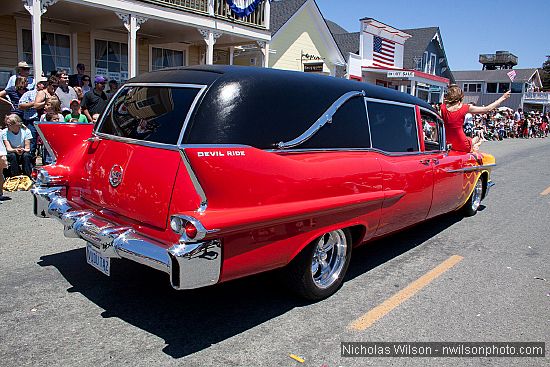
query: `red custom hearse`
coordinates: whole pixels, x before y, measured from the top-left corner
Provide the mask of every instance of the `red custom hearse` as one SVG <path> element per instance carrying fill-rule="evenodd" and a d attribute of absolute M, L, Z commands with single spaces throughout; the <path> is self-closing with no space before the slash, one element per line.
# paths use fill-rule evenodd
<path fill-rule="evenodd" d="M 259 68 L 219 67 L 170 68 L 140 76 L 129 81 L 113 98 L 96 127 L 88 124 L 39 124 L 38 129 L 56 162 L 37 171 L 37 181 L 33 191 L 36 216 L 56 218 L 63 223 L 65 236 L 85 239 L 87 243 L 87 262 L 109 276 L 111 259 L 126 258 L 167 273 L 174 289 L 197 288 L 281 267 L 298 294 L 315 301 L 329 296 L 339 288 L 349 264 L 353 247 L 441 214 L 460 209 L 472 216 L 492 185 L 489 174 L 494 162 L 493 156 L 454 152 L 445 145 L 445 133 L 441 120 L 428 104 L 410 95 L 362 83 L 321 76 Z"/>

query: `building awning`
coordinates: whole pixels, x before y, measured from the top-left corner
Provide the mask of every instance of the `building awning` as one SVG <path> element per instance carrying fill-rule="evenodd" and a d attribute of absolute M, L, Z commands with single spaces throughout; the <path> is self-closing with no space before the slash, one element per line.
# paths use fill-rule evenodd
<path fill-rule="evenodd" d="M 394 78 L 404 80 L 411 80 L 432 85 L 437 85 L 443 87 L 449 85 L 449 79 L 439 76 L 430 74 L 420 71 L 416 70 L 404 69 L 388 68 L 372 67 L 373 66 L 365 67 L 363 65 L 362 70 L 364 72 L 369 72 L 384 75 L 390 78 Z M 393 76 L 389 76 L 387 72 L 391 72 Z M 398 76 L 403 75 L 401 78 Z"/>

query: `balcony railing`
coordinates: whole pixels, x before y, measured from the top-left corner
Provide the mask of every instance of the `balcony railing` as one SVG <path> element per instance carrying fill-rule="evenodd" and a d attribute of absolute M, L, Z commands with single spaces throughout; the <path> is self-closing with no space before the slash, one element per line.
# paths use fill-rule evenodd
<path fill-rule="evenodd" d="M 233 21 L 237 23 L 241 23 L 247 25 L 265 28 L 266 27 L 265 14 L 265 4 L 267 0 L 262 1 L 258 6 L 255 11 L 248 16 L 243 18 L 236 17 L 230 9 L 226 1 L 224 0 L 214 0 L 214 12 L 215 16 L 223 19 L 227 19 Z"/>
<path fill-rule="evenodd" d="M 524 101 L 531 101 L 541 103 L 550 104 L 550 92 L 528 92 L 523 95 Z"/>
<path fill-rule="evenodd" d="M 483 54 L 479 55 L 479 62 L 483 64 L 489 63 L 496 64 L 510 64 L 517 65 L 518 61 L 518 57 L 508 52 L 503 52 L 505 53 L 487 54 Z"/>
<path fill-rule="evenodd" d="M 140 1 L 184 11 L 213 16 L 219 19 L 254 27 L 262 28 L 266 29 L 265 9 L 266 5 L 265 4 L 266 0 L 259 4 L 256 10 L 248 16 L 243 18 L 236 17 L 230 9 L 226 1 L 224 0 L 140 0 Z M 209 10 L 209 2 L 214 6 Z"/>
<path fill-rule="evenodd" d="M 140 0 L 140 1 L 173 8 L 180 10 L 187 11 L 202 13 L 208 13 L 208 0 Z"/>

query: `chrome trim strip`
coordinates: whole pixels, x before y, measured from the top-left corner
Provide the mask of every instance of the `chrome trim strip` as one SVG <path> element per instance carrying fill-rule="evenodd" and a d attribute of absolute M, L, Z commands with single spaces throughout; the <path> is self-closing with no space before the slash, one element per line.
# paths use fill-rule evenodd
<path fill-rule="evenodd" d="M 459 169 L 453 170 L 446 170 L 446 172 L 450 173 L 465 172 L 469 172 L 478 171 L 491 168 L 497 165 L 495 164 L 487 164 L 489 165 L 473 166 L 467 167 Z"/>
<path fill-rule="evenodd" d="M 320 148 L 306 148 L 302 149 L 295 149 L 281 150 L 275 149 L 265 150 L 263 151 L 282 154 L 289 153 L 304 153 L 327 152 L 372 152 L 381 154 L 387 156 L 409 156 L 426 155 L 432 152 L 388 152 L 380 150 L 376 148 L 328 148 L 324 149 Z"/>
<path fill-rule="evenodd" d="M 414 108 L 417 105 L 413 104 L 400 102 L 388 100 L 378 99 L 369 97 L 365 97 L 365 98 L 367 101 L 368 102 L 373 102 L 389 104 L 402 106 Z"/>
<path fill-rule="evenodd" d="M 191 116 L 195 110 L 196 105 L 198 104 L 199 100 L 203 95 L 204 94 L 207 87 L 208 86 L 204 85 L 200 89 L 193 101 L 186 116 L 184 123 L 180 132 L 180 135 L 178 139 L 178 144 L 177 142 L 178 147 L 182 144 L 183 138 L 187 129 Z"/>
<path fill-rule="evenodd" d="M 339 108 L 350 99 L 356 97 L 360 96 L 365 97 L 366 94 L 365 91 L 351 91 L 344 94 L 335 101 L 306 131 L 296 138 L 290 141 L 286 142 L 278 142 L 277 147 L 281 149 L 291 148 L 300 145 L 308 140 L 320 130 L 324 125 L 328 123 L 332 123 L 332 118 Z"/>
<path fill-rule="evenodd" d="M 438 118 L 437 113 L 433 111 L 422 106 L 418 106 L 420 110 L 424 110 L 422 111 L 428 112 L 432 114 Z"/>
<path fill-rule="evenodd" d="M 417 121 L 418 116 L 416 108 L 419 106 L 415 106 L 414 111 L 415 119 L 414 117 L 417 136 L 418 150 L 421 151 L 421 140 L 419 128 L 419 122 L 420 122 L 420 129 L 424 130 L 423 129 L 422 125 L 422 121 Z M 423 135 L 423 131 L 422 132 Z"/>
<path fill-rule="evenodd" d="M 57 158 L 52 149 L 48 141 L 45 137 L 43 133 L 40 128 L 40 124 L 42 123 L 35 123 L 35 127 L 43 142 L 44 146 L 48 152 L 52 159 L 52 163 L 50 164 L 54 164 L 57 162 Z M 42 163 L 45 164 L 45 162 Z"/>
<path fill-rule="evenodd" d="M 370 144 L 370 148 L 374 147 L 373 146 L 372 139 L 372 135 L 370 123 L 370 119 L 368 111 L 368 105 L 367 100 L 368 99 L 364 98 L 365 109 L 367 121 L 368 127 Z"/>
<path fill-rule="evenodd" d="M 231 148 L 251 148 L 253 147 L 249 145 L 239 144 L 180 144 L 179 149 L 193 148 L 200 149 L 206 149 Z"/>
<path fill-rule="evenodd" d="M 180 154 L 183 162 L 197 194 L 201 198 L 201 202 L 197 211 L 199 213 L 204 213 L 208 206 L 208 201 L 205 193 L 197 177 L 192 168 L 188 158 L 184 150 L 180 150 Z"/>
<path fill-rule="evenodd" d="M 107 115 L 106 112 L 102 114 L 93 132 L 98 136 L 106 140 L 110 140 L 157 148 L 176 150 L 178 149 L 182 139 L 189 120 L 198 102 L 199 97 L 201 97 L 208 86 L 209 85 L 197 84 L 158 83 L 128 83 L 121 87 L 109 101 L 105 111 L 110 111 L 111 107 L 118 96 L 124 89 L 131 87 L 157 87 L 180 88 L 190 88 L 199 89 L 199 91 L 195 97 L 193 102 L 187 114 L 176 144 L 169 144 L 150 142 L 101 133 L 99 130 L 102 126 Z"/>
<path fill-rule="evenodd" d="M 167 144 L 147 141 L 121 137 L 102 133 L 95 132 L 95 135 L 101 139 L 126 143 L 143 146 L 153 148 L 168 150 L 175 150 L 173 151 L 179 150 L 178 146 L 176 145 Z"/>

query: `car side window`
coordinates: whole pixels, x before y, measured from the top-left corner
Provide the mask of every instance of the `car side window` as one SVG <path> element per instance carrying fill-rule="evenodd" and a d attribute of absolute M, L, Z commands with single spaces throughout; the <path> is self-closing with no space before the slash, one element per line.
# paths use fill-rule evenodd
<path fill-rule="evenodd" d="M 381 102 L 367 101 L 367 107 L 373 148 L 388 152 L 419 152 L 418 132 L 415 115 L 415 110 L 413 106 L 405 106 Z"/>
<path fill-rule="evenodd" d="M 430 113 L 421 110 L 421 115 L 424 137 L 425 151 L 437 151 L 441 150 L 440 143 L 440 128 L 437 117 Z"/>
<path fill-rule="evenodd" d="M 332 122 L 326 124 L 307 141 L 296 148 L 300 149 L 336 149 L 340 148 L 344 149 L 349 148 L 370 148 L 370 137 L 364 100 L 365 99 L 356 97 L 349 100 L 339 108 L 332 118 Z"/>
<path fill-rule="evenodd" d="M 193 102 L 199 91 L 197 88 L 144 87 L 137 86 L 124 88 L 106 113 L 105 118 L 97 132 L 121 137 L 152 142 L 176 145 L 178 141 L 184 122 Z"/>

